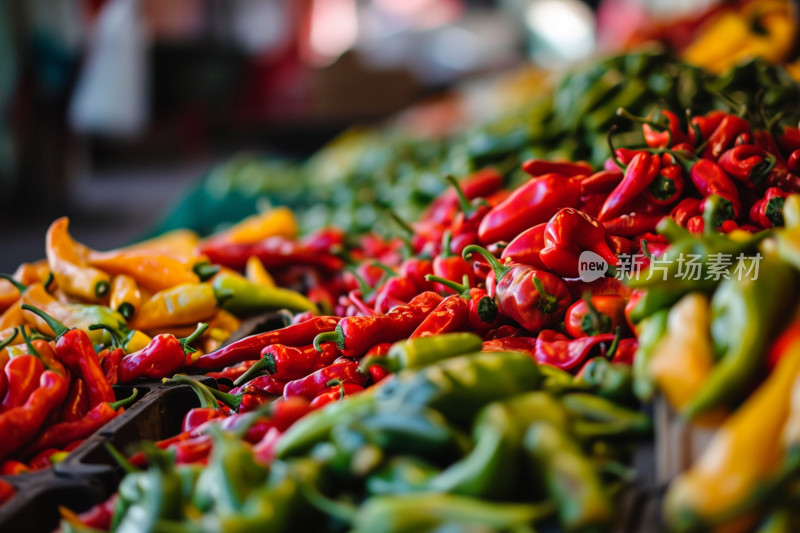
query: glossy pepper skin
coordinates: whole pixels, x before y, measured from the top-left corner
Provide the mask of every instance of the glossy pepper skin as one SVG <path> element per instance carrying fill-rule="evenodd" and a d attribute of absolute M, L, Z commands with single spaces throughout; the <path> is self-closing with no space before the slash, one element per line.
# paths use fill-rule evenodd
<path fill-rule="evenodd" d="M 578 210 L 571 208 L 565 208 L 557 212 L 546 225 L 544 236 L 544 246 L 539 254 L 542 262 L 552 271 L 564 277 L 574 278 L 579 276 L 579 259 L 582 251 L 587 250 L 594 252 L 611 265 L 616 266 L 618 261 L 616 256 L 609 246 L 608 241 L 608 233 L 601 223 Z"/>
<path fill-rule="evenodd" d="M 345 358 L 341 358 L 330 365 L 314 372 L 305 377 L 296 380 L 290 381 L 286 384 L 284 391 L 284 397 L 289 398 L 295 396 L 301 396 L 309 400 L 313 400 L 318 395 L 326 390 L 332 380 L 338 380 L 341 382 L 351 382 L 363 386 L 366 382 L 366 376 L 359 371 L 359 366 L 357 362 Z"/>
<path fill-rule="evenodd" d="M 751 144 L 746 144 L 731 148 L 722 153 L 717 162 L 722 169 L 735 179 L 753 185 L 757 185 L 764 182 L 776 163 L 776 157 L 759 146 Z"/>
<path fill-rule="evenodd" d="M 608 196 L 597 217 L 600 221 L 610 220 L 623 214 L 626 207 L 651 184 L 658 174 L 661 167 L 661 161 L 659 156 L 648 152 L 638 152 L 633 158 L 625 169 L 623 179 Z"/>
<path fill-rule="evenodd" d="M 569 335 L 575 338 L 613 332 L 625 323 L 624 309 L 628 299 L 618 295 L 598 295 L 582 299 L 571 305 L 566 314 L 565 321 L 565 329 Z"/>
<path fill-rule="evenodd" d="M 121 383 L 127 383 L 142 377 L 147 377 L 155 379 L 159 379 L 170 376 L 179 369 L 184 367 L 186 360 L 186 346 L 198 337 L 206 328 L 208 324 L 200 324 L 192 335 L 182 341 L 171 334 L 160 334 L 154 337 L 145 347 L 138 351 L 127 355 L 120 360 L 118 368 L 118 378 Z"/>
<path fill-rule="evenodd" d="M 207 283 L 189 283 L 171 287 L 158 292 L 145 301 L 129 324 L 130 328 L 144 331 L 180 325 L 190 324 L 209 319 L 217 312 L 218 304 L 213 287 Z"/>
<path fill-rule="evenodd" d="M 727 114 L 722 119 L 714 130 L 708 137 L 708 141 L 703 152 L 703 157 L 710 160 L 717 160 L 722 154 L 726 150 L 732 147 L 737 137 L 741 134 L 746 133 L 750 133 L 751 129 L 748 121 L 735 115 Z"/>
<path fill-rule="evenodd" d="M 481 338 L 477 334 L 466 332 L 444 333 L 426 337 L 412 338 L 394 343 L 384 356 L 365 357 L 360 363 L 361 370 L 366 371 L 376 364 L 384 367 L 393 372 L 408 369 L 421 368 L 448 358 L 469 353 L 480 351 L 482 344 Z"/>
<path fill-rule="evenodd" d="M 580 201 L 580 185 L 577 179 L 552 173 L 535 178 L 518 188 L 509 196 L 490 210 L 481 221 L 478 232 L 480 243 L 489 244 L 499 241 L 510 241 L 526 229 L 549 220 L 560 208 L 577 206 Z"/>
<path fill-rule="evenodd" d="M 68 232 L 69 218 L 61 217 L 52 223 L 47 232 L 46 239 L 46 250 L 49 266 L 59 287 L 68 294 L 80 297 L 91 302 L 97 302 L 108 293 L 110 286 L 110 278 L 108 274 L 90 266 L 86 261 L 87 249 L 74 241 Z"/>
<path fill-rule="evenodd" d="M 714 161 L 707 159 L 699 159 L 692 164 L 689 173 L 691 180 L 700 193 L 705 197 L 716 194 L 726 200 L 727 204 L 724 210 L 727 218 L 737 219 L 741 213 L 741 203 L 738 191 L 735 184 L 728 174 Z"/>
<path fill-rule="evenodd" d="M 247 261 L 250 256 L 257 256 L 268 270 L 284 267 L 289 264 L 309 266 L 325 271 L 332 272 L 340 271 L 344 266 L 343 261 L 334 255 L 308 247 L 296 241 L 280 236 L 273 236 L 254 243 L 236 243 L 207 241 L 199 246 L 199 252 L 208 257 L 212 263 L 222 265 L 235 270 L 242 271 L 246 266 Z"/>
<path fill-rule="evenodd" d="M 313 372 L 329 365 L 341 354 L 335 343 L 322 343 L 322 351 L 317 351 L 312 344 L 301 347 L 295 347 L 278 344 L 269 345 L 262 350 L 260 359 L 233 383 L 238 386 L 247 381 L 261 371 L 265 371 L 276 379 L 285 380 L 292 380 L 302 378 Z"/>
<path fill-rule="evenodd" d="M 789 193 L 777 187 L 770 187 L 765 191 L 764 196 L 753 204 L 749 214 L 750 220 L 757 224 L 763 228 L 779 227 L 784 225 L 783 212 L 783 207 L 785 200 Z"/>
<path fill-rule="evenodd" d="M 466 276 L 471 286 L 474 282 L 474 279 L 471 265 L 459 255 L 454 255 L 451 250 L 451 235 L 449 231 L 445 231 L 442 243 L 442 248 L 440 252 L 433 260 L 433 275 L 452 281 L 459 282 Z M 448 293 L 453 292 L 447 287 L 438 283 L 434 283 L 434 287 L 437 292 Z"/>
<path fill-rule="evenodd" d="M 0 407 L 0 413 L 6 412 L 16 407 L 23 405 L 30 395 L 39 385 L 39 378 L 45 369 L 40 359 L 32 355 L 21 355 L 11 359 L 6 365 L 4 369 L 4 373 L 7 379 L 8 387 Z"/>
<path fill-rule="evenodd" d="M 526 265 L 503 265 L 484 248 L 473 245 L 464 249 L 465 258 L 475 252 L 482 255 L 490 262 L 497 277 L 496 298 L 500 313 L 514 320 L 527 330 L 537 332 L 544 328 L 561 320 L 572 301 L 571 295 L 562 279 L 548 272 L 535 269 Z"/>
<path fill-rule="evenodd" d="M 334 332 L 319 334 L 314 340 L 313 345 L 321 351 L 320 342 L 335 341 L 344 356 L 351 357 L 361 357 L 373 346 L 381 342 L 393 342 L 408 337 L 442 300 L 441 296 L 433 292 L 423 292 L 406 305 L 397 306 L 385 315 L 363 317 L 359 316 L 341 318 Z"/>
<path fill-rule="evenodd" d="M 317 316 L 305 321 L 272 331 L 251 335 L 198 358 L 191 363 L 192 367 L 204 369 L 220 368 L 239 363 L 243 361 L 259 359 L 262 350 L 266 347 L 273 344 L 281 344 L 289 346 L 304 346 L 310 344 L 318 334 L 333 331 L 341 318 L 333 316 Z"/>
<path fill-rule="evenodd" d="M 469 315 L 469 305 L 467 301 L 458 294 L 453 294 L 442 300 L 409 336 L 410 339 L 434 336 L 450 332 L 461 331 L 467 326 Z"/>
<path fill-rule="evenodd" d="M 459 284 L 433 276 L 429 276 L 428 279 L 437 281 L 439 283 L 444 284 L 456 292 L 459 296 L 467 301 L 467 325 L 468 330 L 479 334 L 483 334 L 503 324 L 503 317 L 499 315 L 499 310 L 493 298 L 488 295 L 486 289 L 480 288 L 471 288 L 466 284 Z M 422 328 L 422 325 L 416 329 Z M 450 321 L 445 320 L 446 323 Z"/>
<path fill-rule="evenodd" d="M 565 371 L 573 371 L 585 362 L 595 350 L 609 350 L 613 342 L 615 335 L 610 333 L 571 339 L 567 336 L 553 330 L 542 330 L 537 337 L 533 353 L 534 358 L 538 363 L 552 366 Z"/>
<path fill-rule="evenodd" d="M 74 379 L 59 415 L 59 421 L 70 422 L 81 419 L 89 410 L 89 401 L 85 383 L 82 379 Z"/>
<path fill-rule="evenodd" d="M 57 338 L 55 348 L 57 357 L 70 371 L 80 375 L 86 383 L 90 408 L 102 402 L 113 402 L 115 397 L 112 387 L 107 381 L 91 340 L 86 332 L 78 328 L 69 329 L 42 310 L 23 304 L 23 309 L 34 313 L 46 321 L 56 334 Z"/>
<path fill-rule="evenodd" d="M 548 222 L 544 222 L 525 230 L 514 238 L 502 251 L 501 258 L 504 262 L 508 260 L 518 263 L 525 264 L 540 269 L 546 269 L 547 267 L 541 259 L 540 255 L 542 250 L 545 246 L 545 233 Z"/>
<path fill-rule="evenodd" d="M 212 281 L 213 293 L 223 309 L 239 314 L 262 312 L 266 310 L 284 308 L 297 312 L 311 311 L 318 314 L 317 306 L 307 298 L 298 292 L 278 287 L 269 287 L 252 282 L 242 276 L 232 273 L 219 273 Z"/>

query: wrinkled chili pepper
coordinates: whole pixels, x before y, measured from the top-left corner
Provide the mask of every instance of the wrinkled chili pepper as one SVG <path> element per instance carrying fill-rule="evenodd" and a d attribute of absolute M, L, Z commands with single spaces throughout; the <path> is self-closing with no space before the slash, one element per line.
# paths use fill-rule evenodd
<path fill-rule="evenodd" d="M 75 328 L 69 329 L 54 318 L 38 308 L 25 304 L 21 307 L 35 314 L 44 319 L 56 335 L 56 355 L 67 368 L 81 376 L 86 383 L 90 408 L 102 402 L 114 402 L 115 396 L 112 387 L 105 378 L 105 374 L 102 369 L 92 343 L 87 333 L 81 329 Z"/>
<path fill-rule="evenodd" d="M 626 168 L 622 180 L 609 195 L 597 217 L 601 221 L 610 220 L 623 214 L 626 206 L 646 189 L 653 181 L 658 174 L 661 167 L 661 160 L 659 156 L 648 152 L 639 152 L 633 158 Z"/>
<path fill-rule="evenodd" d="M 335 343 L 329 342 L 321 345 L 323 351 L 317 351 L 313 344 L 302 347 L 295 347 L 278 344 L 269 345 L 262 350 L 260 359 L 243 374 L 233 382 L 237 386 L 248 381 L 260 372 L 265 371 L 275 379 L 284 380 L 299 379 L 319 369 L 330 365 L 340 354 L 338 347 Z"/>
<path fill-rule="evenodd" d="M 476 245 L 472 245 L 464 249 L 464 256 L 468 257 L 474 252 L 481 254 L 492 266 L 497 278 L 496 297 L 499 309 L 502 314 L 514 320 L 529 331 L 538 331 L 561 320 L 571 301 L 571 296 L 562 279 L 550 273 L 535 269 L 526 265 L 513 264 L 504 267 L 488 250 Z"/>
<path fill-rule="evenodd" d="M 784 225 L 783 212 L 783 207 L 785 200 L 789 193 L 777 187 L 770 187 L 765 192 L 764 196 L 752 205 L 749 215 L 750 220 L 764 228 L 779 227 Z"/>
<path fill-rule="evenodd" d="M 160 334 L 154 337 L 143 349 L 127 355 L 120 360 L 118 368 L 118 378 L 121 383 L 127 383 L 142 377 L 160 379 L 171 375 L 177 370 L 185 366 L 187 353 L 193 350 L 189 345 L 201 335 L 209 325 L 202 322 L 191 335 L 183 339 L 179 339 L 171 334 Z"/>
<path fill-rule="evenodd" d="M 580 201 L 580 180 L 555 173 L 551 173 L 537 178 L 533 178 L 513 192 L 504 200 L 492 208 L 482 219 L 478 232 L 481 243 L 488 244 L 500 241 L 509 241 L 528 228 L 547 221 L 562 207 L 576 207 Z"/>
<path fill-rule="evenodd" d="M 282 344 L 292 346 L 302 346 L 310 344 L 319 333 L 333 331 L 341 318 L 333 316 L 318 316 L 302 322 L 276 330 L 249 336 L 195 359 L 191 364 L 192 367 L 204 369 L 219 368 L 239 363 L 243 361 L 259 359 L 262 349 L 272 344 Z"/>
<path fill-rule="evenodd" d="M 395 307 L 388 314 L 364 317 L 355 316 L 342 318 L 336 326 L 335 331 L 319 334 L 314 338 L 313 343 L 317 350 L 321 350 L 320 343 L 331 341 L 336 342 L 343 355 L 350 357 L 359 357 L 365 354 L 371 347 L 380 342 L 392 342 L 408 337 L 441 301 L 442 297 L 436 293 L 428 291 L 420 294 L 407 304 Z"/>
<path fill-rule="evenodd" d="M 732 177 L 740 181 L 756 185 L 764 182 L 776 163 L 776 159 L 773 155 L 756 145 L 749 144 L 734 147 L 722 153 L 717 162 L 720 167 Z"/>
<path fill-rule="evenodd" d="M 332 380 L 338 380 L 342 382 L 350 382 L 363 386 L 366 382 L 366 376 L 359 371 L 359 366 L 357 362 L 345 358 L 341 358 L 328 366 L 316 371 L 303 378 L 295 380 L 289 381 L 284 388 L 284 397 L 289 398 L 295 396 L 301 396 L 311 401 L 328 387 L 328 383 Z"/>
<path fill-rule="evenodd" d="M 592 251 L 611 265 L 618 266 L 618 259 L 607 243 L 608 233 L 601 223 L 580 211 L 572 208 L 564 208 L 557 212 L 546 225 L 544 237 L 544 246 L 540 253 L 540 259 L 550 270 L 564 277 L 577 278 L 579 274 L 579 258 L 582 252 L 586 250 Z"/>

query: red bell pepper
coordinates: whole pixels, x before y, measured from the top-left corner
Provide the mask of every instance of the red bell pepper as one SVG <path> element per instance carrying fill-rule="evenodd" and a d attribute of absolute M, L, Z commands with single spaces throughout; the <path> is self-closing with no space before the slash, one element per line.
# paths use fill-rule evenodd
<path fill-rule="evenodd" d="M 562 207 L 576 207 L 580 201 L 580 181 L 576 178 L 571 178 L 555 173 L 551 173 L 531 180 L 515 190 L 511 195 L 495 206 L 484 216 L 479 227 L 478 234 L 480 241 L 485 244 L 501 241 L 510 241 L 526 229 L 548 220 Z"/>
<path fill-rule="evenodd" d="M 656 205 L 667 206 L 676 203 L 680 198 L 684 189 L 684 181 L 682 166 L 675 164 L 662 166 L 660 172 L 645 190 L 645 198 L 651 203 Z"/>
<path fill-rule="evenodd" d="M 313 343 L 317 350 L 322 350 L 320 342 L 335 341 L 344 355 L 351 357 L 361 357 L 373 346 L 381 342 L 394 342 L 408 337 L 441 301 L 442 297 L 436 293 L 428 291 L 420 294 L 406 305 L 397 306 L 385 315 L 344 317 L 340 320 L 334 331 L 319 334 L 314 338 Z"/>
<path fill-rule="evenodd" d="M 310 344 L 319 333 L 333 330 L 341 318 L 333 316 L 318 316 L 302 322 L 276 330 L 249 336 L 195 359 L 191 366 L 202 369 L 221 368 L 244 361 L 258 359 L 263 348 L 272 344 L 281 344 L 293 346 L 302 346 Z"/>
<path fill-rule="evenodd" d="M 562 279 L 548 272 L 535 269 L 526 265 L 516 264 L 504 266 L 487 250 L 475 244 L 464 249 L 464 256 L 468 257 L 474 252 L 481 254 L 491 264 L 497 278 L 496 297 L 500 313 L 516 321 L 520 326 L 533 332 L 538 331 L 561 320 L 571 302 L 571 296 Z"/>
<path fill-rule="evenodd" d="M 547 267 L 541 259 L 540 254 L 545 245 L 545 230 L 548 224 L 545 222 L 525 230 L 512 240 L 503 250 L 501 256 L 501 260 L 505 262 L 512 261 L 516 263 L 526 264 L 541 269 L 546 269 Z"/>
<path fill-rule="evenodd" d="M 766 191 L 763 197 L 752 205 L 749 215 L 750 220 L 764 228 L 779 227 L 784 225 L 783 214 L 783 207 L 785 200 L 789 193 L 777 187 L 770 187 Z"/>
<path fill-rule="evenodd" d="M 565 319 L 565 331 L 574 338 L 582 337 L 614 332 L 619 327 L 626 323 L 624 311 L 627 299 L 618 295 L 601 295 L 591 296 L 587 294 L 584 298 L 574 303 L 567 311 Z"/>
<path fill-rule="evenodd" d="M 626 207 L 650 185 L 658 174 L 661 167 L 661 160 L 658 155 L 643 151 L 637 153 L 625 169 L 623 179 L 609 195 L 598 216 L 599 221 L 609 220 L 622 215 Z"/>
<path fill-rule="evenodd" d="M 618 266 L 618 260 L 608 243 L 608 233 L 601 223 L 580 211 L 572 208 L 564 208 L 557 212 L 547 224 L 545 229 L 544 240 L 545 245 L 540 254 L 541 261 L 552 271 L 564 277 L 574 278 L 579 276 L 579 258 L 582 252 L 586 250 L 594 252 L 611 265 Z"/>

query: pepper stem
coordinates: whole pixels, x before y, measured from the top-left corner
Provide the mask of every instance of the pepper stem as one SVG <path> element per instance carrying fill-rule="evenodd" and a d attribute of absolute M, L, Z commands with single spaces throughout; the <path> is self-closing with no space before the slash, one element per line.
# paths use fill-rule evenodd
<path fill-rule="evenodd" d="M 653 257 L 648 248 L 648 244 L 646 239 L 642 239 L 641 241 L 641 245 L 642 253 L 644 254 L 646 258 L 651 260 L 654 258 Z"/>
<path fill-rule="evenodd" d="M 475 207 L 471 205 L 463 190 L 455 177 L 451 175 L 447 175 L 445 178 L 446 181 L 453 186 L 457 195 L 460 206 L 463 213 L 467 217 L 471 216 L 475 211 Z"/>
<path fill-rule="evenodd" d="M 452 237 L 452 233 L 449 229 L 443 232 L 441 247 L 441 250 L 439 256 L 445 258 L 453 257 L 454 253 L 453 255 L 451 248 Z"/>
<path fill-rule="evenodd" d="M 0 342 L 0 350 L 5 349 L 16 337 L 22 327 L 23 330 L 25 326 L 18 327 L 14 327 L 11 333 L 7 338 Z"/>
<path fill-rule="evenodd" d="M 27 347 L 29 355 L 35 356 L 37 358 L 41 360 L 41 356 L 37 350 L 33 346 L 30 338 L 24 329 L 26 329 L 24 326 L 20 328 L 20 332 Z"/>
<path fill-rule="evenodd" d="M 621 159 L 617 156 L 616 150 L 613 144 L 613 135 L 616 131 L 618 129 L 616 125 L 612 125 L 608 130 L 606 136 L 606 140 L 613 160 L 615 164 L 623 170 L 627 168 L 627 165 L 623 163 Z"/>
<path fill-rule="evenodd" d="M 340 397 L 337 401 L 341 401 L 344 399 L 346 392 L 344 385 L 344 381 L 340 379 L 333 379 L 326 382 L 326 387 L 338 386 L 339 390 Z"/>
<path fill-rule="evenodd" d="M 44 311 L 28 304 L 22 304 L 20 308 L 34 313 L 44 320 L 56 335 L 56 338 L 60 338 L 63 334 L 67 333 L 70 329 L 62 323 Z"/>
<path fill-rule="evenodd" d="M 408 222 L 401 218 L 397 212 L 390 208 L 386 208 L 386 212 L 399 227 L 410 236 L 414 236 L 416 232 L 413 228 Z"/>
<path fill-rule="evenodd" d="M 209 392 L 218 400 L 233 410 L 237 412 L 242 402 L 241 396 L 223 392 L 213 388 L 208 388 Z"/>
<path fill-rule="evenodd" d="M 110 285 L 108 281 L 102 280 L 96 283 L 94 289 L 95 295 L 99 298 L 103 297 L 108 293 L 110 289 Z"/>
<path fill-rule="evenodd" d="M 117 308 L 117 310 L 126 320 L 131 318 L 135 312 L 135 308 L 131 303 L 127 302 L 122 302 Z"/>
<path fill-rule="evenodd" d="M 665 125 L 663 123 L 634 115 L 625 109 L 621 107 L 616 110 L 617 115 L 642 124 L 647 125 L 657 130 L 666 132 L 668 136 L 667 146 L 672 146 L 672 133 L 669 124 Z"/>
<path fill-rule="evenodd" d="M 8 281 L 22 294 L 27 288 L 27 286 L 12 277 L 10 274 L 0 273 L 0 279 L 4 279 Z"/>
<path fill-rule="evenodd" d="M 323 350 L 321 346 L 321 342 L 335 342 L 340 349 L 344 349 L 344 337 L 340 328 L 337 327 L 334 331 L 319 333 L 313 340 L 312 344 L 317 351 L 322 352 Z"/>
<path fill-rule="evenodd" d="M 211 388 L 196 380 L 184 374 L 176 374 L 170 379 L 165 377 L 162 381 L 165 383 L 172 383 L 185 384 L 191 387 L 197 396 L 200 402 L 202 408 L 207 408 L 220 409 Z"/>
<path fill-rule="evenodd" d="M 234 381 L 234 386 L 239 386 L 249 381 L 264 370 L 269 374 L 274 374 L 276 370 L 274 356 L 271 354 L 266 354 Z"/>
<path fill-rule="evenodd" d="M 357 513 L 357 508 L 352 504 L 331 499 L 320 492 L 316 487 L 309 483 L 302 481 L 299 485 L 300 490 L 304 497 L 312 506 L 326 514 L 348 523 L 353 523 Z"/>
<path fill-rule="evenodd" d="M 104 446 L 109 454 L 125 473 L 129 474 L 141 471 L 132 463 L 114 446 L 107 440 L 103 442 Z"/>
<path fill-rule="evenodd" d="M 43 284 L 43 286 L 46 292 L 51 293 L 50 286 L 54 281 L 55 279 L 53 272 L 48 272 L 48 275 L 46 279 Z"/>
<path fill-rule="evenodd" d="M 204 323 L 200 322 L 197 326 L 195 330 L 188 336 L 184 338 L 179 340 L 183 348 L 185 353 L 188 354 L 196 352 L 197 350 L 189 345 L 202 335 L 208 327 L 210 325 L 208 323 Z"/>
<path fill-rule="evenodd" d="M 124 348 L 124 344 L 122 339 L 120 335 L 116 330 L 105 324 L 93 324 L 88 327 L 89 330 L 105 330 L 109 333 L 112 340 L 112 348 Z"/>
<path fill-rule="evenodd" d="M 535 288 L 539 296 L 539 301 L 537 307 L 544 313 L 548 314 L 553 312 L 557 308 L 558 298 L 547 292 L 541 279 L 532 274 L 532 280 Z"/>
<path fill-rule="evenodd" d="M 196 263 L 192 268 L 192 271 L 197 275 L 201 282 L 209 279 L 216 275 L 222 268 L 218 265 L 214 265 L 206 261 Z"/>
<path fill-rule="evenodd" d="M 487 261 L 495 273 L 497 281 L 511 269 L 504 265 L 490 252 L 486 249 L 478 245 L 472 244 L 465 247 L 462 252 L 462 257 L 465 259 L 470 259 L 473 253 L 476 252 L 483 256 Z"/>
<path fill-rule="evenodd" d="M 615 336 L 608 350 L 605 355 L 608 360 L 612 360 L 618 348 L 621 337 L 621 326 L 617 326 L 615 332 Z"/>
<path fill-rule="evenodd" d="M 121 407 L 126 407 L 130 405 L 137 398 L 138 394 L 138 389 L 134 388 L 130 396 L 116 401 L 116 402 L 109 403 L 109 406 L 115 411 Z"/>
<path fill-rule="evenodd" d="M 582 330 L 586 333 L 590 335 L 602 333 L 606 330 L 609 325 L 607 319 L 604 324 L 602 318 L 607 316 L 598 311 L 592 302 L 590 292 L 585 292 L 583 298 L 587 306 L 588 314 L 585 316 L 589 318 L 589 324 L 583 324 L 582 325 Z M 585 327 L 588 325 L 589 328 Z"/>
<path fill-rule="evenodd" d="M 469 294 L 470 288 L 468 284 L 460 284 L 454 281 L 432 274 L 427 274 L 424 279 L 427 281 L 438 283 L 455 291 L 460 296 L 468 300 L 472 297 Z"/>
<path fill-rule="evenodd" d="M 366 375 L 372 366 L 380 366 L 392 372 L 396 371 L 396 368 L 394 368 L 393 361 L 384 356 L 371 355 L 363 358 L 359 364 L 359 372 Z"/>

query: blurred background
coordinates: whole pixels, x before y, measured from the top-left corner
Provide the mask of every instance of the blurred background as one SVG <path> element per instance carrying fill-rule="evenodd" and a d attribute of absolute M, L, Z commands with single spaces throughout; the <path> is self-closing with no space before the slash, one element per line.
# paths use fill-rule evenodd
<path fill-rule="evenodd" d="M 258 207 L 257 201 L 227 203 L 225 214 L 212 214 L 198 198 L 200 183 L 218 185 L 221 165 L 228 170 L 244 154 L 258 154 L 259 178 L 303 195 L 297 165 L 344 131 L 353 132 L 353 125 L 382 125 L 423 138 L 441 138 L 529 104 L 561 72 L 593 57 L 652 41 L 681 50 L 695 38 L 697 27 L 719 10 L 742 4 L 697 0 L 267 0 L 8 0 L 0 3 L 0 271 L 10 272 L 21 262 L 44 257 L 44 232 L 55 216 L 70 215 L 72 233 L 79 241 L 101 250 L 122 245 L 183 222 L 207 233 L 226 218 L 239 219 Z"/>

